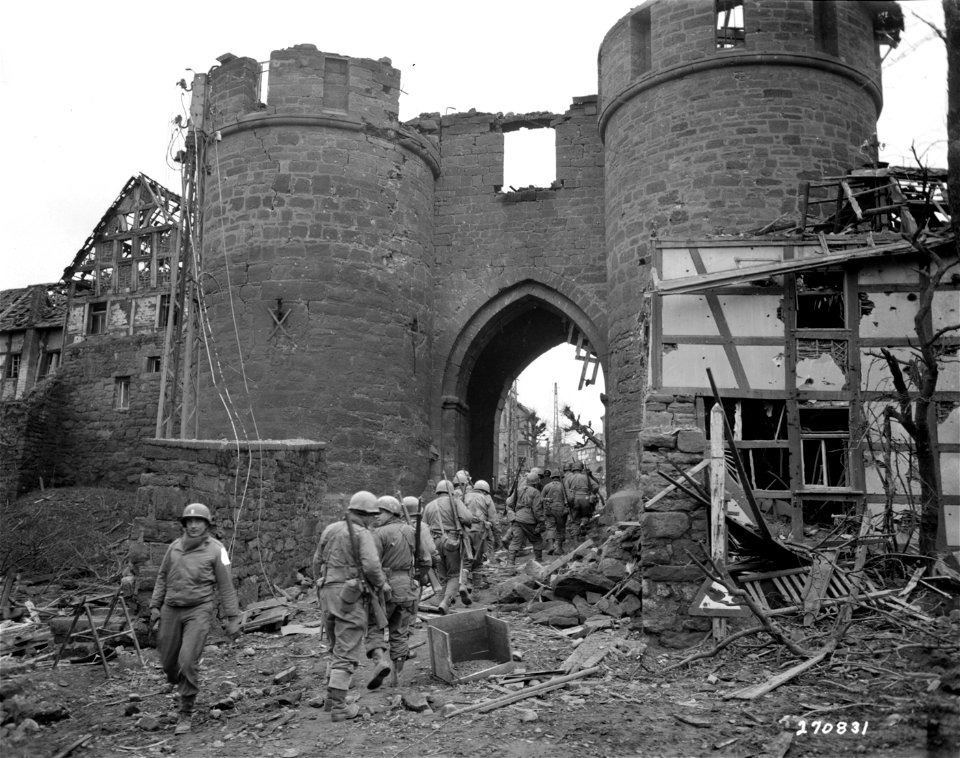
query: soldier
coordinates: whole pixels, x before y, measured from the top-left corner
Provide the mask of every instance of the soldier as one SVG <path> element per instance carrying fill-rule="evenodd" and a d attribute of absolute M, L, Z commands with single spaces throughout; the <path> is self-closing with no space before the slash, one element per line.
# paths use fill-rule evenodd
<path fill-rule="evenodd" d="M 469 590 L 479 586 L 481 578 L 481 570 L 485 559 L 487 547 L 495 538 L 499 524 L 499 518 L 491 496 L 489 484 L 484 480 L 478 480 L 473 486 L 467 489 L 464 498 L 464 503 L 473 515 L 474 519 L 469 532 L 469 538 L 471 542 L 473 551 L 473 558 L 469 580 Z"/>
<path fill-rule="evenodd" d="M 543 504 L 546 526 L 544 536 L 546 543 L 546 552 L 554 554 L 563 554 L 568 508 L 566 493 L 558 470 L 554 470 L 551 474 L 551 479 L 543 488 L 541 495 Z"/>
<path fill-rule="evenodd" d="M 471 480 L 469 472 L 465 470 L 458 470 L 454 475 L 452 482 L 454 486 L 454 495 L 460 502 L 464 502 L 466 492 L 470 486 Z"/>
<path fill-rule="evenodd" d="M 439 555 L 428 525 L 421 518 L 419 523 L 420 535 L 420 544 L 429 556 L 429 560 L 417 560 L 417 578 L 421 587 L 434 583 L 439 564 Z M 420 499 L 413 496 L 403 497 L 402 504 L 412 524 L 416 527 L 417 517 L 420 512 Z M 413 623 L 417 624 L 417 615 L 421 594 L 418 590 L 414 605 Z M 407 658 L 416 658 L 416 651 L 409 651 Z M 430 572 L 434 572 L 434 580 L 431 581 Z"/>
<path fill-rule="evenodd" d="M 510 565 L 515 565 L 517 556 L 527 541 L 533 545 L 534 556 L 537 561 L 542 561 L 543 555 L 543 543 L 541 535 L 544 530 L 544 516 L 540 493 L 537 487 L 540 480 L 540 474 L 532 470 L 526 476 L 526 483 L 518 492 L 516 506 L 514 510 L 513 530 L 508 550 L 508 558 Z"/>
<path fill-rule="evenodd" d="M 394 496 L 382 496 L 376 501 L 380 512 L 373 533 L 374 543 L 378 550 L 386 579 L 391 589 L 390 595 L 385 598 L 385 612 L 388 622 L 390 668 L 384 668 L 381 663 L 386 645 L 381 634 L 376 634 L 368 641 L 367 655 L 374 658 L 377 664 L 374 677 L 367 685 L 368 689 L 379 687 L 385 677 L 385 672 L 390 672 L 391 686 L 397 686 L 409 651 L 410 625 L 414 614 L 416 601 L 419 596 L 420 587 L 416 579 L 416 565 L 431 561 L 430 552 L 421 539 L 419 547 L 421 553 L 415 561 L 416 530 L 402 518 L 401 504 Z"/>
<path fill-rule="evenodd" d="M 371 593 L 389 589 L 369 526 L 379 513 L 376 496 L 367 491 L 359 491 L 352 496 L 344 519 L 332 523 L 323 530 L 314 557 L 314 576 L 319 571 L 318 593 L 326 632 L 332 646 L 327 687 L 327 698 L 323 707 L 330 710 L 333 722 L 356 718 L 360 708 L 355 704 L 346 704 L 346 698 L 353 674 L 359 665 L 367 630 Z"/>
<path fill-rule="evenodd" d="M 571 506 L 570 522 L 568 526 L 568 536 L 578 545 L 587 535 L 596 504 L 598 487 L 588 474 L 584 472 L 584 464 L 580 461 L 576 461 L 573 465 L 573 469 L 567 482 L 566 487 Z"/>
<path fill-rule="evenodd" d="M 442 480 L 436 485 L 435 492 L 439 496 L 425 506 L 423 514 L 423 521 L 428 524 L 432 536 L 437 546 L 440 558 L 439 568 L 440 580 L 444 585 L 444 592 L 438 607 L 440 612 L 445 614 L 458 595 L 464 550 L 469 543 L 464 536 L 465 530 L 469 528 L 473 520 L 471 512 L 455 497 L 453 484 L 446 480 Z M 462 592 L 461 597 L 466 605 L 472 603 L 467 592 Z"/>
<path fill-rule="evenodd" d="M 186 506 L 180 519 L 185 533 L 169 546 L 162 560 L 151 600 L 151 623 L 159 622 L 159 657 L 168 682 L 178 686 L 180 702 L 175 734 L 180 735 L 190 731 L 199 685 L 198 665 L 209 629 L 216 612 L 216 600 L 218 593 L 229 637 L 236 638 L 240 633 L 238 600 L 232 581 L 229 556 L 223 545 L 211 535 L 212 518 L 206 504 L 193 503 Z"/>

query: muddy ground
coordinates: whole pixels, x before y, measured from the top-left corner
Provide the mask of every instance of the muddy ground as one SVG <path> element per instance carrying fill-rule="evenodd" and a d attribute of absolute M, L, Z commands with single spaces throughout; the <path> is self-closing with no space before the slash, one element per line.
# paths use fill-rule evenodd
<path fill-rule="evenodd" d="M 485 713 L 445 717 L 442 711 L 500 697 L 509 690 L 493 679 L 451 686 L 432 675 L 425 622 L 417 627 L 411 640 L 417 655 L 404 670 L 400 687 L 367 691 L 368 670 L 360 669 L 350 694 L 361 704 L 361 719 L 333 724 L 328 714 L 308 701 L 324 692 L 327 642 L 316 635 L 255 631 L 232 643 L 216 631 L 203 657 L 203 687 L 192 733 L 173 736 L 177 697 L 167 690 L 153 649 L 144 649 L 145 667 L 128 648 L 111 661 L 109 679 L 100 664 L 59 664 L 6 659 L 2 684 L 7 721 L 16 702 L 32 704 L 41 723 L 7 724 L 0 733 L 0 747 L 5 757 L 53 758 L 86 734 L 91 737 L 69 755 L 105 758 L 149 756 L 292 758 L 296 756 L 508 756 L 518 758 L 704 756 L 835 756 L 853 754 L 902 758 L 958 755 L 960 742 L 956 645 L 930 645 L 915 631 L 875 627 L 861 622 L 832 660 L 752 701 L 724 699 L 724 694 L 767 679 L 797 662 L 781 648 L 747 636 L 716 656 L 663 673 L 663 669 L 697 650 L 669 651 L 635 644 L 631 651 L 606 656 L 598 675 L 575 681 L 570 686 Z M 572 651 L 575 643 L 553 628 L 531 624 L 522 611 L 503 612 L 489 605 L 489 612 L 509 622 L 512 647 L 526 671 L 554 670 Z M 305 598 L 294 604 L 292 622 L 310 627 L 321 618 L 315 602 Z M 426 697 L 431 707 L 421 714 L 410 710 L 401 701 L 417 693 Z M 939 620 L 936 632 L 949 640 L 959 624 L 945 617 Z M 625 628 L 599 632 L 615 639 L 638 638 Z M 296 667 L 295 678 L 275 684 L 277 674 Z M 494 582 L 505 569 L 492 569 Z"/>

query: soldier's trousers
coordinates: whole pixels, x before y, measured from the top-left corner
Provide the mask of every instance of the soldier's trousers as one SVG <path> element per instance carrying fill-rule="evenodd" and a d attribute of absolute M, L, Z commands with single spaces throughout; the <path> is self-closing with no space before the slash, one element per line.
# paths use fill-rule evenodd
<path fill-rule="evenodd" d="M 443 595 L 440 602 L 447 601 L 447 604 L 453 603 L 458 596 L 460 587 L 460 576 L 462 557 L 459 540 L 441 537 L 436 541 L 440 558 L 438 576 L 444 587 Z"/>
<path fill-rule="evenodd" d="M 199 689 L 198 665 L 215 612 L 215 602 L 211 600 L 195 606 L 187 607 L 176 607 L 164 604 L 161 609 L 158 649 L 161 664 L 169 683 L 177 685 L 181 700 L 181 710 L 190 712 Z"/>
<path fill-rule="evenodd" d="M 551 541 L 555 541 L 554 545 L 558 547 L 564 543 L 567 526 L 567 520 L 568 510 L 566 506 L 551 504 L 545 508 L 545 526 L 544 539 Z"/>
<path fill-rule="evenodd" d="M 408 600 L 397 602 L 389 602 L 385 604 L 385 612 L 388 620 L 389 640 L 389 656 L 392 661 L 405 660 L 409 652 L 409 640 L 411 624 L 415 616 L 416 599 L 412 598 Z M 377 649 L 385 649 L 388 644 L 384 642 L 381 630 L 373 629 L 366 646 L 368 658 Z"/>
<path fill-rule="evenodd" d="M 322 587 L 319 592 L 325 630 L 330 644 L 331 658 L 329 669 L 328 687 L 345 690 L 349 689 L 353 673 L 359 666 L 363 657 L 369 609 L 367 601 L 363 599 L 349 607 L 340 601 L 339 594 L 342 583 Z"/>

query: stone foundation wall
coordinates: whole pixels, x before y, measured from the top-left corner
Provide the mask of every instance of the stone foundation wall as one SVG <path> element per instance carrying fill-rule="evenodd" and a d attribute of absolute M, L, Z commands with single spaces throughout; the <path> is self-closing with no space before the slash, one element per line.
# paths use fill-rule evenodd
<path fill-rule="evenodd" d="M 711 627 L 710 618 L 689 615 L 688 609 L 704 579 L 702 572 L 691 560 L 688 552 L 701 558 L 708 549 L 709 509 L 683 492 L 677 490 L 649 506 L 644 505 L 640 514 L 643 618 L 643 631 L 664 646 L 680 648 L 696 644 Z M 676 468 L 686 471 L 702 460 L 705 443 L 704 431 L 697 425 L 694 397 L 651 393 L 647 398 L 645 411 L 646 427 L 638 437 L 642 495 L 644 503 L 670 484 L 656 473 L 662 471 L 673 479 L 682 479 Z"/>
<path fill-rule="evenodd" d="M 310 566 L 321 527 L 340 516 L 339 499 L 328 497 L 324 443 L 305 440 L 249 442 L 154 440 L 145 443 L 145 466 L 136 495 L 137 516 L 131 538 L 129 558 L 138 576 L 141 593 L 152 591 L 157 571 L 168 545 L 182 533 L 179 519 L 186 504 L 199 501 L 209 506 L 214 517 L 214 532 L 231 553 L 233 576 L 241 591 L 242 606 L 271 593 L 271 585 L 286 586 L 295 580 L 297 571 Z"/>

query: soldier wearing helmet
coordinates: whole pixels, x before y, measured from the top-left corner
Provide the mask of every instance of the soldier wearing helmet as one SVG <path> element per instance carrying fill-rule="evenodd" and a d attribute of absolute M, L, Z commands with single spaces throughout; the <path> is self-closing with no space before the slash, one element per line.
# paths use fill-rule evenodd
<path fill-rule="evenodd" d="M 499 527 L 499 517 L 490 492 L 489 484 L 484 480 L 479 480 L 466 490 L 464 497 L 464 504 L 471 512 L 474 519 L 468 533 L 473 553 L 473 559 L 466 589 L 468 594 L 481 582 L 481 571 L 488 547 L 494 540 Z M 461 586 L 461 599 L 465 589 Z"/>
<path fill-rule="evenodd" d="M 563 552 L 568 512 L 566 491 L 561 480 L 561 474 L 559 470 L 554 470 L 548 483 L 544 485 L 541 495 L 543 503 L 546 525 L 544 535 L 547 552 L 555 554 Z"/>
<path fill-rule="evenodd" d="M 415 554 L 417 540 L 415 527 L 407 523 L 400 501 L 396 497 L 382 496 L 376 501 L 380 511 L 373 533 L 374 543 L 379 553 L 382 567 L 391 591 L 384 602 L 389 632 L 389 662 L 385 659 L 386 644 L 380 630 L 367 640 L 367 656 L 373 658 L 375 663 L 374 678 L 366 685 L 370 689 L 375 689 L 389 673 L 392 687 L 397 685 L 409 652 L 410 626 L 415 614 L 415 605 L 420 593 L 420 586 L 416 579 L 416 564 L 431 560 L 430 556 L 421 540 L 419 560 Z"/>
<path fill-rule="evenodd" d="M 471 485 L 471 478 L 469 473 L 466 469 L 456 471 L 452 479 L 452 483 L 454 487 L 454 495 L 459 501 L 463 502 L 467 490 Z"/>
<path fill-rule="evenodd" d="M 169 546 L 162 560 L 151 600 L 151 623 L 159 622 L 158 644 L 160 660 L 168 681 L 178 687 L 180 703 L 175 735 L 190 731 L 199 685 L 198 664 L 215 611 L 218 594 L 228 635 L 235 639 L 240 633 L 238 600 L 232 581 L 229 556 L 223 545 L 210 534 L 213 519 L 207 506 L 201 503 L 191 503 L 185 507 L 181 517 L 184 533 Z"/>
<path fill-rule="evenodd" d="M 543 507 L 538 486 L 541 475 L 532 469 L 527 475 L 524 486 L 519 490 L 514 511 L 513 528 L 508 549 L 508 560 L 511 565 L 515 565 L 517 556 L 520 551 L 528 541 L 533 547 L 534 556 L 537 561 L 542 561 L 543 555 L 543 541 L 541 536 L 545 526 Z"/>
<path fill-rule="evenodd" d="M 352 496 L 343 519 L 331 523 L 323 530 L 314 557 L 314 575 L 318 577 L 318 593 L 326 632 L 332 646 L 327 686 L 327 696 L 324 707 L 330 709 L 333 722 L 355 718 L 360 710 L 356 704 L 347 705 L 346 697 L 354 672 L 360 664 L 368 622 L 370 593 L 390 590 L 381 565 L 374 538 L 369 529 L 380 512 L 376 497 L 371 492 L 361 490 Z"/>
<path fill-rule="evenodd" d="M 565 483 L 571 510 L 567 531 L 567 536 L 577 545 L 587 537 L 588 529 L 596 507 L 598 486 L 589 473 L 584 471 L 584 463 L 578 460 L 573 463 L 573 469 Z"/>
<path fill-rule="evenodd" d="M 441 613 L 446 613 L 451 604 L 455 602 L 460 589 L 460 577 L 463 566 L 464 552 L 469 549 L 469 543 L 465 536 L 473 521 L 473 515 L 456 496 L 453 484 L 444 478 L 436 486 L 437 497 L 425 506 L 423 513 L 423 522 L 428 525 L 440 556 L 439 577 L 444 586 L 442 598 L 438 606 Z M 469 605 L 473 601 L 464 592 L 464 603 Z"/>
<path fill-rule="evenodd" d="M 420 585 L 425 585 L 429 580 L 426 576 L 427 572 L 432 569 L 436 571 L 439 565 L 439 557 L 436 545 L 428 525 L 420 518 L 420 542 L 428 557 L 426 560 L 418 560 L 417 566 Z M 402 504 L 412 524 L 416 525 L 416 518 L 420 511 L 420 499 L 413 496 L 403 497 Z"/>

